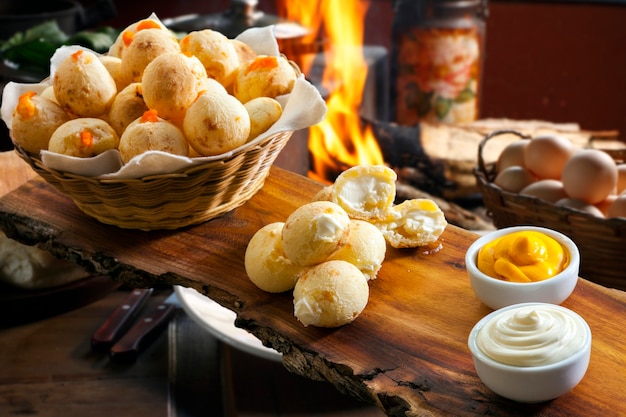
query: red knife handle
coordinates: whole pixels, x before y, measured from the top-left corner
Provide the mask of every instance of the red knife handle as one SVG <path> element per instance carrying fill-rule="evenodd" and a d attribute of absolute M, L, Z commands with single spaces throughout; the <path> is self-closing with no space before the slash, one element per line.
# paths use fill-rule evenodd
<path fill-rule="evenodd" d="M 139 321 L 115 344 L 110 348 L 110 356 L 112 360 L 120 362 L 130 362 L 135 360 L 139 354 L 159 333 L 164 328 L 176 306 L 172 304 L 161 303 L 148 314 Z"/>
<path fill-rule="evenodd" d="M 94 349 L 108 350 L 122 335 L 130 326 L 130 324 L 152 293 L 154 289 L 135 289 L 131 291 L 122 304 L 120 304 L 92 336 L 91 345 Z"/>

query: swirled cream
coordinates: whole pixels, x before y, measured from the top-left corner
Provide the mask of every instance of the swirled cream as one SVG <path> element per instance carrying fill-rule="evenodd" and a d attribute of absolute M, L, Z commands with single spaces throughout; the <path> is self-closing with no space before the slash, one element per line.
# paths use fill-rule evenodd
<path fill-rule="evenodd" d="M 477 345 L 483 353 L 495 361 L 509 365 L 526 367 L 546 365 L 558 362 L 569 357 L 581 349 L 585 343 L 586 333 L 586 326 L 582 318 L 568 309 L 555 305 L 527 305 L 503 311 L 489 320 L 479 332 L 477 336 Z"/>

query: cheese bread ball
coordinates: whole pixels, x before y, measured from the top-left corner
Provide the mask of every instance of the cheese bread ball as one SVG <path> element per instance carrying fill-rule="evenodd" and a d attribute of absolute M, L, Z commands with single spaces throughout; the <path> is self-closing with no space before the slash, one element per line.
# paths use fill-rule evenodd
<path fill-rule="evenodd" d="M 117 91 L 122 91 L 123 88 L 127 86 L 127 82 L 122 75 L 121 68 L 121 59 L 117 57 L 104 55 L 99 57 L 99 59 L 113 78 L 116 83 Z"/>
<path fill-rule="evenodd" d="M 295 285 L 293 293 L 294 297 L 294 316 L 305 326 L 310 325 L 329 328 L 338 327 L 354 321 L 364 310 L 369 300 L 369 288 L 367 280 L 358 268 L 349 262 L 338 260 L 331 260 L 307 269 L 300 277 Z"/>
<path fill-rule="evenodd" d="M 331 201 L 339 205 L 353 218 L 366 219 L 383 219 L 395 200 L 396 190 L 395 183 L 397 176 L 393 170 L 383 165 L 357 165 L 342 172 L 337 178 L 332 186 L 331 195 Z"/>
<path fill-rule="evenodd" d="M 117 93 L 117 89 L 115 81 L 104 65 L 93 52 L 85 50 L 79 50 L 64 59 L 59 65 L 53 77 L 53 85 L 56 98 L 58 102 L 66 111 L 80 117 L 98 117 L 107 113 Z"/>
<path fill-rule="evenodd" d="M 157 19 L 152 19 L 144 19 L 133 23 L 129 25 L 123 30 L 119 34 L 113 44 L 109 47 L 108 55 L 111 56 L 121 58 L 128 46 L 131 42 L 135 33 L 141 30 L 150 28 L 168 30 L 164 24 Z"/>
<path fill-rule="evenodd" d="M 116 132 L 108 123 L 103 120 L 95 118 L 79 118 L 68 121 L 55 130 L 50 139 L 48 150 L 52 152 L 78 157 L 91 157 L 102 153 L 108 150 L 117 148 L 119 144 L 119 138 Z"/>
<path fill-rule="evenodd" d="M 39 94 L 42 97 L 44 97 L 58 104 L 54 91 L 54 86 L 50 85 L 44 89 L 44 91 Z"/>
<path fill-rule="evenodd" d="M 183 130 L 191 146 L 200 154 L 204 156 L 218 155 L 227 152 L 245 144 L 250 132 L 250 118 L 243 104 L 231 95 L 224 92 L 223 88 L 215 87 L 207 90 L 201 94 L 186 112 L 183 123 Z"/>
<path fill-rule="evenodd" d="M 239 58 L 235 47 L 226 36 L 216 31 L 209 29 L 203 29 L 205 30 L 193 31 L 180 40 L 181 51 L 188 56 L 195 56 L 201 61 L 205 68 L 208 76 L 216 80 L 221 84 L 226 87 L 230 86 L 234 79 L 236 71 L 239 66 Z"/>
<path fill-rule="evenodd" d="M 435 242 L 443 232 L 447 226 L 447 222 L 443 213 L 436 203 L 429 199 L 413 199 L 411 200 L 406 200 L 398 205 L 391 208 L 384 219 L 374 220 L 373 223 L 382 233 L 388 243 L 395 248 L 413 248 L 426 245 Z"/>
<path fill-rule="evenodd" d="M 182 123 L 185 113 L 189 107 L 196 99 L 201 90 L 205 85 L 203 81 L 207 78 L 204 67 L 197 57 L 188 57 L 178 52 L 169 52 L 156 57 L 146 68 L 142 80 L 143 97 L 148 107 L 157 110 L 160 117 L 170 120 L 176 123 Z"/>
<path fill-rule="evenodd" d="M 282 56 L 274 56 L 260 55 L 241 65 L 237 72 L 233 86 L 233 93 L 241 102 L 245 103 L 253 98 L 265 96 L 273 98 L 290 93 L 297 77 L 296 71 L 292 66 L 287 59 Z"/>
<path fill-rule="evenodd" d="M 336 204 L 325 201 L 316 201 L 301 206 L 289 215 L 285 222 L 282 234 L 283 248 L 288 258 L 298 265 L 311 266 L 325 261 L 348 242 L 350 230 L 350 219 L 345 211 Z"/>
<path fill-rule="evenodd" d="M 158 29 L 144 29 L 135 33 L 132 38 L 121 59 L 121 72 L 122 76 L 126 82 L 142 82 L 142 76 L 145 69 L 149 63 L 162 54 L 170 52 L 180 52 L 180 47 L 178 42 L 168 30 Z"/>
<path fill-rule="evenodd" d="M 120 139 L 119 146 L 120 154 L 123 162 L 127 163 L 134 157 L 149 151 L 161 151 L 182 156 L 188 156 L 189 146 L 182 132 L 176 125 L 161 118 L 157 114 L 155 110 L 148 110 L 141 117 L 130 124 L 125 130 Z"/>
<path fill-rule="evenodd" d="M 242 65 L 247 62 L 255 58 L 257 54 L 249 45 L 239 40 L 235 39 L 228 39 L 233 45 L 238 56 L 239 61 L 239 65 Z"/>
<path fill-rule="evenodd" d="M 14 143 L 18 145 L 28 152 L 38 154 L 42 150 L 48 149 L 48 143 L 50 138 L 55 130 L 64 123 L 70 120 L 70 116 L 55 102 L 42 96 L 37 95 L 33 92 L 28 92 L 21 95 L 17 105 L 12 115 L 12 122 L 11 137 Z"/>
<path fill-rule="evenodd" d="M 272 98 L 268 97 L 259 97 L 246 102 L 244 105 L 250 117 L 250 133 L 248 139 L 250 141 L 268 130 L 282 115 L 282 108 L 279 102 Z"/>
<path fill-rule="evenodd" d="M 363 220 L 352 220 L 350 224 L 350 232 L 347 244 L 330 256 L 329 260 L 343 260 L 349 262 L 357 267 L 365 276 L 368 280 L 375 279 L 381 267 L 385 257 L 386 251 L 386 241 L 381 231 L 375 225 Z"/>
<path fill-rule="evenodd" d="M 244 259 L 245 270 L 249 278 L 256 286 L 265 291 L 273 293 L 278 293 L 287 291 L 293 289 L 297 280 L 304 268 L 295 264 L 285 256 L 282 246 L 281 234 L 284 222 L 276 222 L 267 225 L 258 230 L 252 237 L 247 246 Z"/>
<path fill-rule="evenodd" d="M 127 126 L 145 113 L 148 109 L 143 96 L 141 83 L 131 83 L 118 93 L 111 107 L 108 117 L 108 122 L 115 130 L 121 136 Z"/>

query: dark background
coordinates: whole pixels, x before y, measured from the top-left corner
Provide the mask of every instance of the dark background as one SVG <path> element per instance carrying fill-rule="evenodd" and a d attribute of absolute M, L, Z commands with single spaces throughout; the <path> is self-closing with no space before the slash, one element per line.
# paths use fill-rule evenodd
<path fill-rule="evenodd" d="M 492 0 L 489 4 L 489 16 L 487 20 L 486 55 L 480 114 L 480 118 L 508 118 L 522 120 L 536 119 L 564 123 L 576 122 L 584 130 L 619 130 L 623 141 L 626 130 L 626 121 L 624 99 L 626 92 L 626 2 L 560 1 L 556 2 Z M 122 28 L 155 12 L 161 19 L 193 13 L 205 14 L 225 11 L 231 6 L 230 0 L 153 0 L 149 2 L 139 2 L 124 0 L 112 0 L 117 11 L 116 17 L 104 20 L 101 24 Z M 371 0 L 366 20 L 365 44 L 380 45 L 390 49 L 393 14 L 391 0 Z M 258 8 L 268 14 L 278 14 L 276 0 L 259 0 Z M 82 0 L 83 6 L 88 7 L 98 0 Z"/>
<path fill-rule="evenodd" d="M 625 99 L 626 93 L 626 4 L 617 2 L 588 2 L 490 1 L 487 25 L 485 74 L 480 117 L 524 119 L 537 119 L 564 123 L 575 122 L 587 130 L 618 130 L 626 133 Z M 153 11 L 162 18 L 192 13 L 212 13 L 228 9 L 231 1 L 223 0 L 204 1 L 158 0 L 138 3 L 121 0 L 114 0 L 119 15 L 106 23 L 122 26 L 147 16 Z M 390 0 L 372 0 L 366 23 L 365 43 L 390 47 L 393 12 Z M 258 9 L 276 15 L 276 0 L 260 0 Z"/>

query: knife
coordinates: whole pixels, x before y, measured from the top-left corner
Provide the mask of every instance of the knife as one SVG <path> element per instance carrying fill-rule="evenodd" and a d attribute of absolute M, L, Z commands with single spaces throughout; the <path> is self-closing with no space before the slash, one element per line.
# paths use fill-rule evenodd
<path fill-rule="evenodd" d="M 165 327 L 173 313 L 179 305 L 176 295 L 173 291 L 167 299 L 157 305 L 137 322 L 121 339 L 110 348 L 110 359 L 117 362 L 132 362 L 136 360 L 138 356 L 156 337 Z"/>
<path fill-rule="evenodd" d="M 122 335 L 128 328 L 154 290 L 150 288 L 148 289 L 133 289 L 126 298 L 101 325 L 92 336 L 91 341 L 92 348 L 98 350 L 108 350 Z"/>

